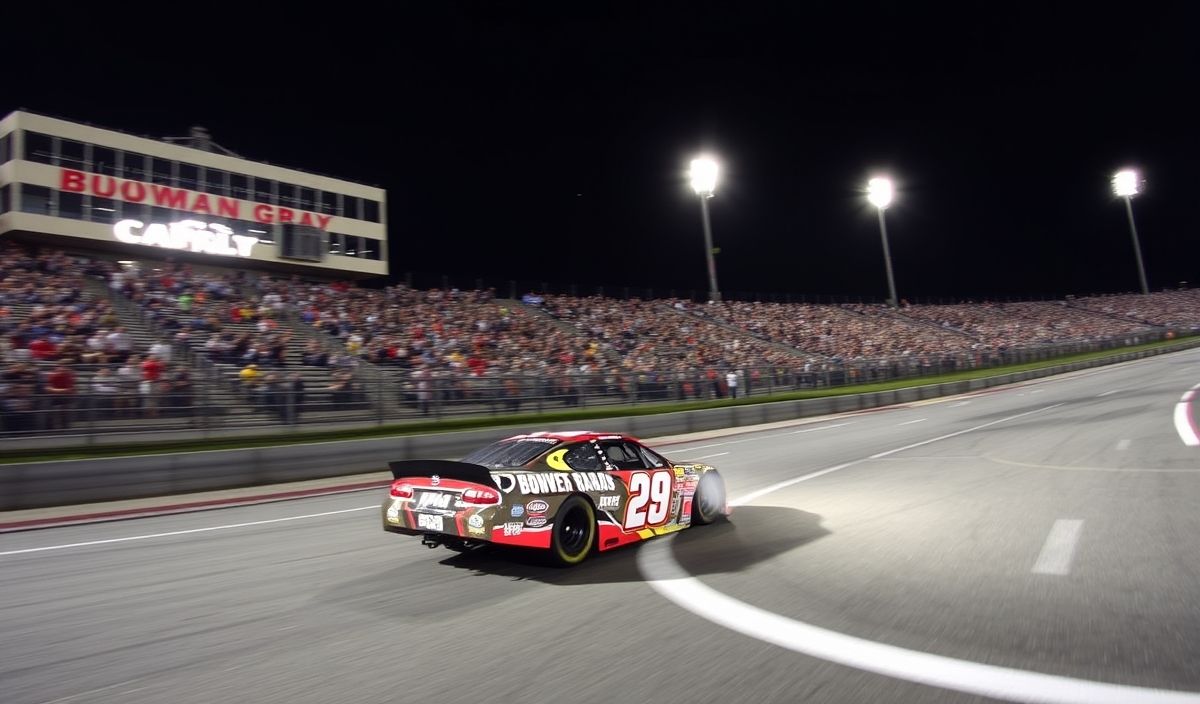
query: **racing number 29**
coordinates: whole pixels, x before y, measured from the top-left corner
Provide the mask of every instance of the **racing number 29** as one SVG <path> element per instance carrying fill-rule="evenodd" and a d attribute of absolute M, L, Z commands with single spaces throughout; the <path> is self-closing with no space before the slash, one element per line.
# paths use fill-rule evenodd
<path fill-rule="evenodd" d="M 636 472 L 631 475 L 629 481 L 629 499 L 625 513 L 624 526 L 627 530 L 634 530 L 663 523 L 667 518 L 671 487 L 671 473 L 666 471 L 652 473 Z"/>

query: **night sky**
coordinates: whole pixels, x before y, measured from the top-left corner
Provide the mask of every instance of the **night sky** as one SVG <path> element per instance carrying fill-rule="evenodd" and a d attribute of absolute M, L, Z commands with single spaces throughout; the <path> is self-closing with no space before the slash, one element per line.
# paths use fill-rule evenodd
<path fill-rule="evenodd" d="M 899 294 L 910 300 L 1049 297 L 1135 290 L 1138 283 L 1124 207 L 1108 190 L 1112 171 L 1130 164 L 1143 170 L 1147 191 L 1133 202 L 1152 289 L 1199 283 L 1196 199 L 1200 124 L 1200 42 L 1189 3 L 1075 4 L 967 2 L 915 11 L 906 3 L 431 3 L 397 3 L 389 15 L 370 16 L 348 7 L 284 19 L 205 9 L 152 26 L 102 14 L 64 15 L 34 31 L 6 30 L 7 73 L 0 103 L 152 136 L 183 135 L 192 123 L 207 126 L 218 143 L 251 158 L 387 187 L 393 275 L 416 272 L 416 283 L 472 286 L 478 277 L 507 293 L 507 280 L 616 294 L 704 292 L 706 285 L 698 201 L 685 182 L 686 162 L 702 149 L 721 157 L 725 176 L 711 205 L 720 284 L 727 296 L 762 294 L 884 299 L 886 284 L 876 216 L 861 194 L 868 176 L 886 170 L 898 180 L 898 199 L 887 215 Z"/>

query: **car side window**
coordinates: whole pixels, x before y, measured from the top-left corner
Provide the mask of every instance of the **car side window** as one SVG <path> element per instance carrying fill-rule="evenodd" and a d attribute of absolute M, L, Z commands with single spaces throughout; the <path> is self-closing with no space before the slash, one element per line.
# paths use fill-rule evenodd
<path fill-rule="evenodd" d="M 602 460 L 591 443 L 578 443 L 568 449 L 563 458 L 564 463 L 573 470 L 584 471 L 600 471 L 604 469 Z"/>
<path fill-rule="evenodd" d="M 664 458 L 649 449 L 642 446 L 637 447 L 647 467 L 658 468 L 666 467 L 668 463 Z"/>
<path fill-rule="evenodd" d="M 612 465 L 621 470 L 636 469 L 643 469 L 647 466 L 635 447 L 627 443 L 616 441 L 601 443 L 602 450 Z"/>

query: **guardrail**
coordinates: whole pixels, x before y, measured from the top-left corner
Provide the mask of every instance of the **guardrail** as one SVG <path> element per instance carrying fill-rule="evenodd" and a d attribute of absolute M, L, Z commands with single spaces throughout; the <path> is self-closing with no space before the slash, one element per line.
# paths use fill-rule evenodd
<path fill-rule="evenodd" d="M 233 488 L 362 473 L 384 469 L 389 460 L 459 457 L 489 441 L 527 431 L 573 429 L 579 422 L 402 436 L 389 438 L 328 442 L 259 448 L 10 464 L 0 467 L 0 510 L 13 510 Z M 720 408 L 596 420 L 586 424 L 596 429 L 653 437 L 752 425 L 857 410 L 939 397 L 1161 354 L 1178 348 L 1135 351 L 1109 357 L 965 381 L 947 382 L 887 391 L 724 407 Z"/>

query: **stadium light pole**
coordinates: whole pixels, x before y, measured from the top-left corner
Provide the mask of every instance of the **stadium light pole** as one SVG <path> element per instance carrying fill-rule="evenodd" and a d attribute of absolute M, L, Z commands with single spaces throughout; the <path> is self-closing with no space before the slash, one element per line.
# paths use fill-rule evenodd
<path fill-rule="evenodd" d="M 898 307 L 898 301 L 891 259 L 886 226 L 885 211 L 892 201 L 894 192 L 893 185 L 890 179 L 885 177 L 876 177 L 870 179 L 868 183 L 868 200 L 877 207 L 882 244 L 885 260 L 889 291 L 889 306 Z"/>
<path fill-rule="evenodd" d="M 1124 200 L 1133 244 L 1142 294 L 1148 294 L 1149 290 L 1139 239 L 1136 228 L 1132 207 L 1132 198 L 1140 192 L 1140 177 L 1137 171 L 1130 169 L 1125 169 L 1116 173 L 1112 178 L 1113 193 Z"/>
<path fill-rule="evenodd" d="M 718 173 L 718 164 L 713 158 L 701 156 L 691 161 L 689 174 L 692 188 L 700 199 L 706 256 L 706 260 L 709 284 L 709 300 L 713 302 L 720 302 L 721 296 L 718 287 L 710 221 L 709 212 L 707 202 L 714 194 Z"/>

